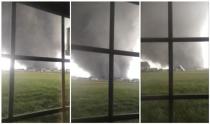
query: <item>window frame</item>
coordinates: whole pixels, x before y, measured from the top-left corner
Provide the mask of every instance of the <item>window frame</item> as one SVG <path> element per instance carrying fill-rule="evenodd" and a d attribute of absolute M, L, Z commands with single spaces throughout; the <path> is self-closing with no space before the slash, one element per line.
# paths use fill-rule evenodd
<path fill-rule="evenodd" d="M 169 108 L 168 109 L 169 115 L 168 122 L 174 122 L 174 100 L 184 100 L 205 99 L 209 99 L 209 94 L 199 94 L 181 95 L 174 95 L 174 91 L 173 88 L 174 84 L 173 61 L 173 43 L 182 42 L 209 42 L 209 37 L 174 37 L 173 34 L 173 2 L 168 2 L 168 37 L 156 38 L 141 38 L 141 43 L 158 43 L 163 42 L 168 44 L 168 63 L 169 67 L 168 74 L 168 95 L 160 95 L 156 96 L 150 95 L 146 96 L 146 95 L 141 96 L 141 100 L 144 101 L 151 100 L 168 100 L 168 104 Z"/>
<path fill-rule="evenodd" d="M 139 118 L 139 113 L 132 113 L 120 115 L 114 115 L 113 106 L 114 108 L 114 100 L 113 96 L 114 86 L 114 55 L 128 56 L 135 57 L 139 57 L 139 52 L 135 52 L 122 50 L 116 50 L 114 47 L 114 38 L 115 32 L 114 34 L 115 22 L 115 2 L 110 2 L 109 29 L 109 46 L 108 48 L 104 48 L 88 46 L 79 45 L 73 44 L 71 42 L 71 50 L 84 51 L 98 53 L 108 54 L 109 56 L 109 70 L 108 89 L 108 111 L 107 116 L 94 117 L 90 118 L 81 118 L 71 119 L 71 122 L 111 122 L 120 120 L 124 120 L 135 119 Z M 131 4 L 138 5 L 139 7 L 139 2 L 125 2 Z"/>
<path fill-rule="evenodd" d="M 65 95 L 66 97 L 65 82 L 65 62 L 70 62 L 70 59 L 65 59 L 65 25 L 64 18 L 67 16 L 63 15 L 60 15 L 58 14 L 61 18 L 61 58 L 42 57 L 36 56 L 35 56 L 15 55 L 15 46 L 16 38 L 15 40 L 16 30 L 16 9 L 17 3 L 26 5 L 28 5 L 23 3 L 25 2 L 11 2 L 12 6 L 11 8 L 12 10 L 11 17 L 12 22 L 11 23 L 11 47 L 10 54 L 2 54 L 2 57 L 5 57 L 10 59 L 11 63 L 10 62 L 9 81 L 9 91 L 8 89 L 9 94 L 9 98 L 8 105 L 9 103 L 8 110 L 8 115 L 6 118 L 2 118 L 2 122 L 13 122 L 25 119 L 47 115 L 61 112 L 62 113 L 61 117 L 61 121 L 64 122 L 66 112 L 70 110 L 69 109 L 70 107 L 66 104 L 66 100 Z M 61 63 L 61 99 L 61 107 L 54 108 L 50 109 L 43 110 L 35 112 L 28 113 L 26 114 L 14 115 L 14 82 L 15 70 L 14 68 L 15 60 L 37 61 L 48 62 L 57 62 Z"/>

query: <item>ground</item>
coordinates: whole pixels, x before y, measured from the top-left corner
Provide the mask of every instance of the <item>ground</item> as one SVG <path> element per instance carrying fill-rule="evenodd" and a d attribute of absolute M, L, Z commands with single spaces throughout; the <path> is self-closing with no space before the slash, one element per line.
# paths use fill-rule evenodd
<path fill-rule="evenodd" d="M 60 102 L 61 94 L 61 73 L 55 72 L 49 73 L 51 72 L 24 72 L 16 71 L 15 74 L 15 88 L 14 93 L 15 91 L 14 102 L 14 115 L 29 113 L 57 107 L 61 107 L 61 100 Z M 8 88 L 9 78 L 8 72 L 3 72 L 2 75 L 2 111 L 3 109 L 2 114 L 3 117 L 7 117 L 8 109 Z M 60 121 L 61 114 L 55 114 L 53 115 L 31 119 L 26 120 L 27 122 L 36 120 L 36 122 L 45 121 L 43 122 L 54 121 Z M 66 75 L 66 90 L 67 94 L 66 99 L 67 104 L 69 104 L 69 77 L 67 73 Z M 52 119 L 47 119 L 47 118 L 51 118 Z"/>
<path fill-rule="evenodd" d="M 15 72 L 15 91 L 14 114 L 20 114 L 37 111 L 50 108 L 58 107 L 61 105 L 59 100 L 61 93 L 60 86 L 61 88 L 61 74 L 53 72 Z M 108 97 L 108 85 L 107 81 L 76 80 L 72 80 L 71 84 L 72 106 L 72 118 L 92 117 L 97 116 L 107 115 Z M 121 114 L 138 113 L 139 109 L 139 84 L 126 81 L 114 81 L 114 115 Z M 208 70 L 204 71 L 196 71 L 174 72 L 174 94 L 208 94 Z M 180 122 L 208 122 L 208 100 L 176 100 L 174 104 L 174 109 L 175 121 Z M 168 72 L 142 72 L 141 87 L 142 95 L 167 95 L 168 91 L 168 85 L 167 80 Z M 168 100 L 157 100 L 155 101 L 142 101 L 140 104 L 142 105 L 141 110 L 141 116 L 142 122 L 154 121 L 159 122 L 164 122 L 168 120 Z M 8 101 L 8 72 L 3 72 L 2 75 L 2 113 L 3 117 L 7 117 Z M 59 121 L 59 114 L 55 115 L 51 115 L 47 117 L 39 117 L 42 119 L 35 119 L 37 122 L 49 120 L 54 121 Z M 67 90 L 69 93 L 68 84 L 67 82 Z M 67 97 L 67 103 L 69 103 L 68 96 Z M 35 121 L 30 119 L 26 121 Z"/>

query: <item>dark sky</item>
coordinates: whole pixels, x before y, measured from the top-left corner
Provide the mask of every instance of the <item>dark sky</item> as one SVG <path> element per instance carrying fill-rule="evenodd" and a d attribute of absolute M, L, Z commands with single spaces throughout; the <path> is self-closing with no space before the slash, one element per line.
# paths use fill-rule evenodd
<path fill-rule="evenodd" d="M 21 55 L 41 56 L 48 57 L 61 57 L 60 52 L 61 47 L 60 43 L 61 35 L 61 17 L 51 14 L 23 5 L 17 4 L 16 37 L 16 54 Z M 91 3 L 81 2 L 79 3 L 72 3 L 72 39 L 72 43 L 76 44 L 107 48 L 109 45 L 109 3 L 97 3 L 93 2 Z M 174 37 L 187 37 L 192 36 L 196 37 L 203 36 L 207 36 L 207 32 L 208 28 L 205 28 L 204 22 L 208 20 L 208 6 L 207 2 L 193 2 L 189 3 L 182 2 L 178 3 L 174 3 L 173 13 L 174 23 Z M 115 11 L 115 49 L 126 50 L 131 50 L 138 45 L 139 39 L 139 6 L 128 3 L 117 3 Z M 141 4 L 141 33 L 142 37 L 167 37 L 167 4 L 162 2 L 158 3 L 153 3 L 150 2 Z M 97 77 L 104 78 L 108 78 L 108 55 L 93 54 L 73 51 L 72 54 L 72 59 L 86 70 Z M 186 68 L 193 68 L 201 67 L 203 63 L 203 59 L 201 56 L 200 44 L 196 43 L 191 44 L 187 43 L 176 43 L 174 46 L 174 64 L 180 64 Z M 156 44 L 145 43 L 141 44 L 142 58 L 147 59 L 159 63 L 163 66 L 167 65 L 168 58 L 167 57 L 168 52 L 167 48 L 167 44 Z M 11 14 L 11 4 L 3 3 L 2 10 L 2 49 L 4 53 L 9 51 L 10 42 Z M 115 57 L 115 77 L 125 77 L 128 69 L 130 58 L 126 57 Z M 21 62 L 31 67 L 39 68 L 44 67 L 54 67 L 53 63 L 41 64 L 37 62 Z"/>
<path fill-rule="evenodd" d="M 173 35 L 175 37 L 201 37 L 199 36 L 208 37 L 208 2 L 173 2 L 173 28 L 174 26 Z M 168 33 L 168 24 L 167 20 L 168 16 L 167 9 L 167 3 L 161 2 L 143 2 L 141 10 L 141 31 L 142 37 L 167 37 Z M 203 48 L 200 43 L 174 43 L 174 66 L 181 64 L 184 68 L 199 68 L 203 66 L 202 50 Z M 153 62 L 157 62 L 163 65 L 163 66 L 167 66 L 168 60 L 168 51 L 167 44 L 161 43 L 162 44 L 152 43 L 143 43 L 141 47 L 142 53 L 142 58 L 152 60 Z M 208 45 L 207 43 L 203 45 Z M 205 57 L 208 59 L 208 56 Z"/>

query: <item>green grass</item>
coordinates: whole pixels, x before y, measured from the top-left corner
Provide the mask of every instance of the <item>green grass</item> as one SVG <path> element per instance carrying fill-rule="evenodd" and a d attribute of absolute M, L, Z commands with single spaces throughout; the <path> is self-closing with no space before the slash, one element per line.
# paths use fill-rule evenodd
<path fill-rule="evenodd" d="M 15 115 L 19 114 L 28 113 L 61 106 L 60 98 L 61 96 L 61 77 L 60 73 L 56 73 L 24 72 L 15 72 L 15 90 L 14 113 Z M 71 105 L 72 113 L 72 118 L 92 117 L 108 115 L 108 85 L 107 81 L 76 80 L 71 80 L 72 107 Z M 138 113 L 139 107 L 139 84 L 120 81 L 114 81 L 114 115 L 134 113 Z M 208 94 L 208 70 L 204 71 L 196 71 L 174 72 L 174 94 Z M 174 105 L 174 122 L 208 122 L 208 100 L 175 100 Z M 142 72 L 141 85 L 142 95 L 168 95 L 168 73 L 164 71 L 162 72 Z M 168 100 L 156 100 L 154 101 L 141 101 L 141 116 L 142 122 L 168 122 Z M 2 72 L 2 116 L 6 117 L 8 113 L 8 85 L 9 81 L 8 72 Z M 60 118 L 59 114 L 31 119 L 23 120 L 25 122 L 57 122 Z M 67 83 L 67 104 L 69 104 L 69 88 L 69 83 Z M 68 75 L 65 81 L 69 82 Z"/>
<path fill-rule="evenodd" d="M 101 81 L 81 80 L 72 80 L 71 84 L 72 88 L 72 98 L 71 96 L 72 104 L 72 118 L 76 118 L 102 116 L 106 116 L 108 113 L 108 85 L 107 81 Z M 138 113 L 139 109 L 139 98 L 138 100 L 139 94 L 139 90 L 138 83 L 126 83 L 121 81 L 118 81 L 114 82 L 114 115 L 121 114 Z"/>
<path fill-rule="evenodd" d="M 201 71 L 185 71 L 187 72 L 175 71 L 174 74 L 174 94 L 180 95 L 185 94 L 207 94 L 209 93 L 208 88 L 208 70 L 205 70 Z M 208 122 L 208 99 L 198 99 L 196 100 L 175 100 L 174 105 L 174 121 L 177 122 Z M 168 93 L 168 73 L 163 71 L 164 72 L 142 72 L 142 81 L 141 83 L 142 95 L 167 95 Z M 167 122 L 168 120 L 168 101 L 166 100 L 157 100 L 155 101 L 142 101 L 142 108 L 141 106 L 142 114 L 142 118 L 141 116 L 142 122 Z"/>
<path fill-rule="evenodd" d="M 56 72 L 52 73 L 48 72 L 40 73 L 42 72 L 21 72 L 16 71 L 15 73 L 15 77 L 14 104 L 14 115 L 29 113 L 58 107 L 61 107 L 61 100 L 60 102 L 61 96 L 61 73 Z M 2 72 L 2 96 L 3 94 L 2 101 L 2 115 L 3 117 L 7 117 L 8 113 L 8 90 L 9 76 L 8 72 Z M 69 77 L 67 73 L 66 76 L 66 82 L 67 87 L 66 88 L 67 94 L 70 94 L 69 93 L 69 86 L 68 88 L 69 82 L 68 84 Z M 67 104 L 69 104 L 69 100 L 68 95 L 67 96 L 66 98 Z M 55 120 L 55 117 L 51 118 Z"/>

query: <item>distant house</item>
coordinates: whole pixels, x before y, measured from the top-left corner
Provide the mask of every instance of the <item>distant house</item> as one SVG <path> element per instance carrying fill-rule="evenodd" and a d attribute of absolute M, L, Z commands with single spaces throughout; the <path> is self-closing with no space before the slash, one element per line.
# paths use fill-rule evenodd
<path fill-rule="evenodd" d="M 97 80 L 99 79 L 93 76 L 92 76 L 88 79 L 91 80 Z"/>
<path fill-rule="evenodd" d="M 141 62 L 141 70 L 144 71 L 148 71 L 150 68 L 150 66 L 148 62 L 144 61 L 145 62 Z"/>
<path fill-rule="evenodd" d="M 181 71 L 186 71 L 186 69 L 181 65 L 177 65 L 174 69 L 174 70 Z"/>
<path fill-rule="evenodd" d="M 149 71 L 154 72 L 159 71 L 159 69 L 157 68 L 150 68 Z"/>
<path fill-rule="evenodd" d="M 135 78 L 137 79 L 133 79 L 128 82 L 134 83 L 138 83 L 139 81 L 139 79 Z"/>

